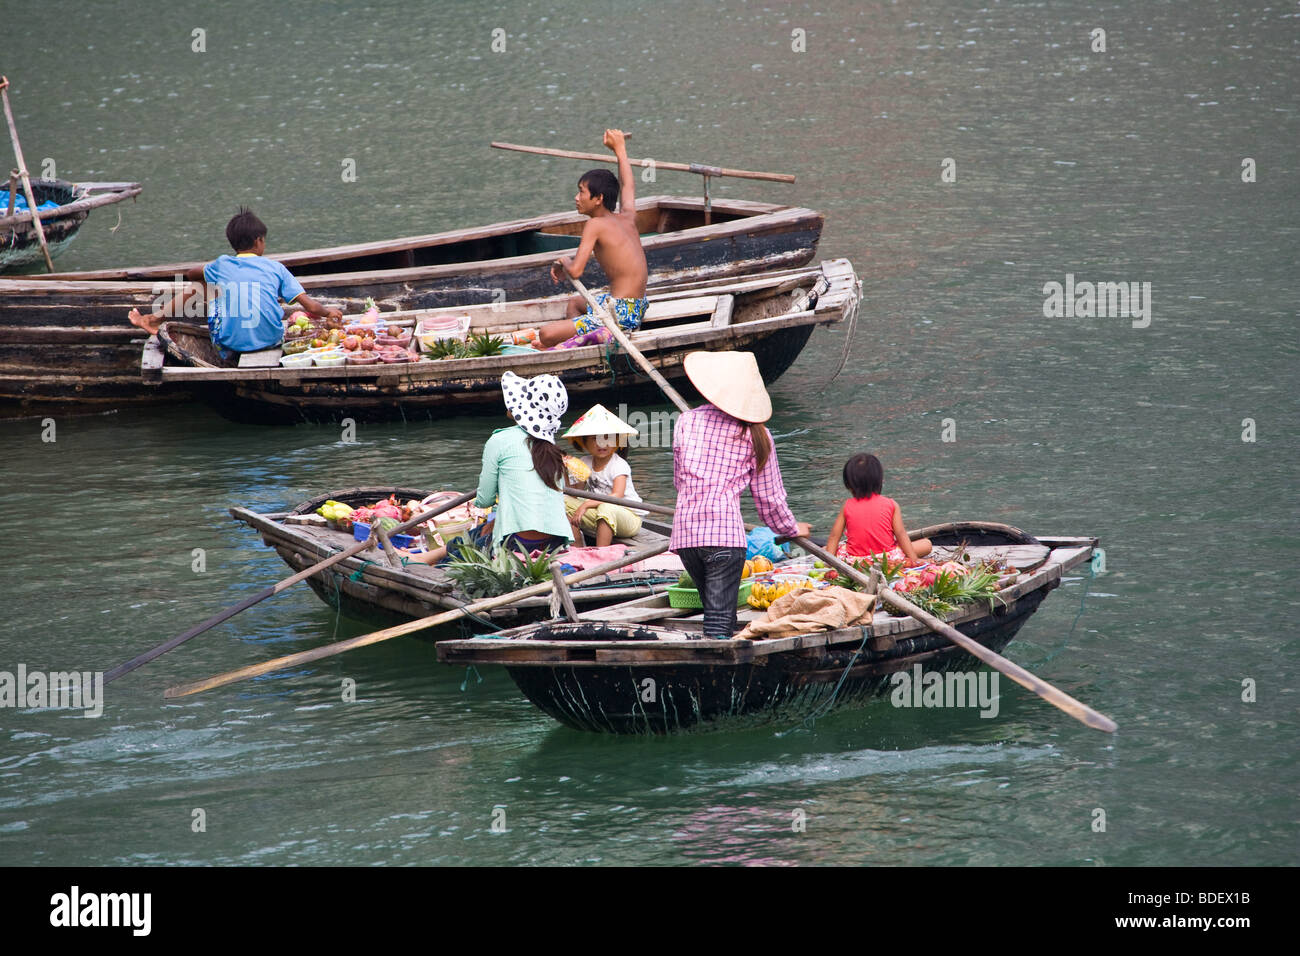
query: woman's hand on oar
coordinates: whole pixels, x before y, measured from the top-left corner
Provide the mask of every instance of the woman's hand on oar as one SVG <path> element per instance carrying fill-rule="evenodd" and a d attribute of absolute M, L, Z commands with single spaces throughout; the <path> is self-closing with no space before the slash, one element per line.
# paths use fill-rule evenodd
<path fill-rule="evenodd" d="M 504 595 L 479 601 L 386 629 L 246 667 L 207 679 L 170 688 L 163 693 L 165 698 L 178 698 L 324 658 L 430 628 L 472 613 L 494 609 L 525 598 L 544 594 L 555 586 L 555 581 L 549 578 L 541 583 Z M 576 584 L 667 551 L 670 542 L 664 541 L 658 544 L 622 557 L 564 577 L 566 585 Z"/>
<path fill-rule="evenodd" d="M 370 548 L 375 536 L 373 528 L 366 540 L 285 579 L 220 612 L 181 634 L 106 672 L 103 679 L 106 684 L 154 659 L 223 622 L 252 606 L 331 566 Z M 392 533 L 398 533 L 467 502 L 476 497 L 477 491 L 470 491 L 416 516 L 397 526 Z"/>
<path fill-rule="evenodd" d="M 1092 728 L 1114 733 L 1118 728 L 1115 722 L 1034 675 L 1020 666 L 985 647 L 941 620 L 916 606 L 888 587 L 881 587 L 877 593 L 883 602 L 903 611 L 959 646 L 964 650 L 1033 692 L 1071 716 Z M 871 587 L 870 578 L 806 538 L 796 537 L 790 540 L 844 574 L 866 587 Z"/>

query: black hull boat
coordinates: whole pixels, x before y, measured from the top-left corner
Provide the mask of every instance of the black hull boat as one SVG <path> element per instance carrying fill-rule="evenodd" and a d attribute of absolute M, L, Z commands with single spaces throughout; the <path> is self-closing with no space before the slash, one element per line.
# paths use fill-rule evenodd
<path fill-rule="evenodd" d="M 494 635 L 490 641 L 479 638 L 439 643 L 438 659 L 456 665 L 501 663 L 528 699 L 558 721 L 575 729 L 618 734 L 656 734 L 793 719 L 888 693 L 893 675 L 920 667 L 926 672 L 971 671 L 981 666 L 975 658 L 916 620 L 877 611 L 871 625 L 757 641 L 690 639 L 700 628 L 699 616 L 681 618 L 663 599 L 647 598 L 585 614 L 579 623 L 549 621 Z M 1066 572 L 1090 558 L 1097 541 L 1089 537 L 1033 537 L 1011 527 L 977 521 L 925 528 L 913 535 L 930 537 L 938 550 L 968 544 L 970 551 L 1010 554 L 1021 570 L 1004 588 L 992 606 L 961 606 L 945 619 L 959 631 L 996 652 L 1006 647 Z M 741 620 L 763 612 L 744 611 Z"/>

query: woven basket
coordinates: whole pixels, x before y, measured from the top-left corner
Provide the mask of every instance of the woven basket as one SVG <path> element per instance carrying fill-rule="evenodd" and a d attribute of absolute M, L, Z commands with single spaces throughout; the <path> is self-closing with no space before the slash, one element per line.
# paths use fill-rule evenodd
<path fill-rule="evenodd" d="M 701 609 L 703 605 L 697 589 L 669 586 L 668 591 L 671 607 L 676 608 Z M 737 600 L 738 607 L 746 604 L 752 587 L 752 581 L 746 580 L 741 583 L 738 593 Z"/>

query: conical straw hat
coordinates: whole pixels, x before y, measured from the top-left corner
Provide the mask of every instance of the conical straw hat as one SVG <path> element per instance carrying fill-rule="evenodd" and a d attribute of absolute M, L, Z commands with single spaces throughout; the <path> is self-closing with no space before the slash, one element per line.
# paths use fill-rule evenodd
<path fill-rule="evenodd" d="M 624 422 L 601 404 L 596 404 L 584 414 L 564 433 L 563 437 L 570 438 L 599 435 L 637 435 L 637 430 Z"/>
<path fill-rule="evenodd" d="M 738 420 L 752 423 L 765 422 L 772 416 L 772 406 L 753 352 L 726 351 L 720 352 L 697 351 L 688 354 L 684 360 L 684 369 L 689 379 L 704 399 Z"/>

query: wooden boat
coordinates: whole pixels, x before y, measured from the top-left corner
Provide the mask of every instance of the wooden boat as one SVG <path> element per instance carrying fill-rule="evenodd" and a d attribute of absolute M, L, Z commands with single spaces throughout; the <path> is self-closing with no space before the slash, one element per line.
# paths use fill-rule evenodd
<path fill-rule="evenodd" d="M 326 604 L 353 618 L 385 625 L 428 616 L 468 602 L 444 569 L 420 564 L 390 564 L 378 548 L 370 548 L 308 578 L 309 585 Z M 231 516 L 255 529 L 295 572 L 302 571 L 356 543 L 352 534 L 309 522 L 323 503 L 331 499 L 356 507 L 396 494 L 400 500 L 425 498 L 431 491 L 391 486 L 366 486 L 337 491 L 305 501 L 284 513 L 260 513 L 241 507 L 230 508 Z M 630 595 L 662 593 L 667 583 L 676 579 L 678 573 L 622 572 L 600 576 L 569 589 L 578 610 L 595 608 L 626 600 Z M 481 614 L 480 618 L 502 627 L 549 616 L 551 604 L 546 596 L 523 599 L 510 606 Z M 647 518 L 635 538 L 619 540 L 633 550 L 662 542 L 671 529 Z M 457 624 L 431 632 L 434 637 L 460 633 Z"/>
<path fill-rule="evenodd" d="M 176 275 L 200 262 L 180 262 L 157 266 L 0 279 L 0 419 L 62 411 L 95 412 L 134 404 L 173 403 L 191 398 L 186 388 L 170 385 L 147 387 L 139 378 L 139 354 L 146 335 L 125 321 L 132 307 L 150 310 L 171 290 Z M 549 278 L 549 264 L 559 255 L 576 248 L 584 219 L 572 211 L 436 234 L 273 255 L 289 267 L 313 296 L 358 312 L 367 296 L 391 310 L 431 309 L 551 295 L 561 290 Z M 810 209 L 735 200 L 713 200 L 711 224 L 705 225 L 703 199 L 659 195 L 639 200 L 636 213 L 654 289 L 684 281 L 717 280 L 764 270 L 797 267 L 813 260 L 824 218 Z M 606 281 L 593 261 L 585 278 L 593 288 Z"/>
<path fill-rule="evenodd" d="M 185 384 L 227 417 L 246 423 L 290 423 L 302 421 L 414 419 L 482 409 L 501 411 L 500 375 L 508 369 L 522 375 L 557 374 L 569 388 L 571 404 L 590 403 L 609 391 L 625 402 L 644 394 L 657 403 L 656 386 L 613 344 L 482 357 L 329 368 L 281 368 L 279 349 L 258 358 L 272 367 L 223 367 L 211 346 L 206 327 L 189 323 L 166 323 L 144 349 L 141 372 L 146 381 Z M 793 362 L 816 327 L 854 316 L 860 299 L 860 283 L 849 262 L 839 258 L 809 269 L 772 272 L 714 285 L 684 284 L 651 296 L 643 329 L 630 337 L 666 378 L 685 381 L 682 361 L 688 352 L 703 349 L 753 350 L 766 380 L 777 379 Z M 496 306 L 482 305 L 452 311 L 469 316 L 471 332 L 504 333 L 564 317 L 567 295 Z M 387 314 L 390 323 L 413 323 L 441 313 L 435 310 Z"/>
<path fill-rule="evenodd" d="M 58 203 L 59 208 L 38 212 L 51 257 L 55 257 L 67 248 L 93 209 L 135 197 L 142 192 L 141 184 L 122 182 L 96 182 L 74 183 L 58 179 L 43 178 L 31 180 L 32 190 L 38 205 L 50 201 Z M 20 196 L 23 190 L 11 182 L 9 189 L 0 192 L 0 272 L 15 270 L 44 261 L 30 210 L 9 213 L 11 191 Z"/>
<path fill-rule="evenodd" d="M 922 665 L 924 671 L 975 670 L 980 662 L 916 620 L 877 611 L 871 625 L 760 641 L 699 639 L 701 615 L 672 609 L 664 596 L 653 596 L 583 613 L 581 623 L 547 621 L 480 638 L 446 641 L 437 646 L 438 659 L 450 664 L 502 664 L 528 699 L 560 722 L 577 729 L 623 734 L 667 733 L 728 720 L 747 723 L 792 719 L 821 709 L 861 701 L 889 691 L 890 675 Z M 966 542 L 972 555 L 1006 553 L 1020 572 L 991 609 L 985 605 L 960 607 L 945 620 L 991 650 L 1002 651 L 1068 570 L 1089 559 L 1098 540 L 1090 537 L 1033 537 L 1009 526 L 980 522 L 962 522 L 923 529 L 916 534 L 932 538 L 938 556 Z M 742 621 L 766 612 L 742 609 Z"/>

